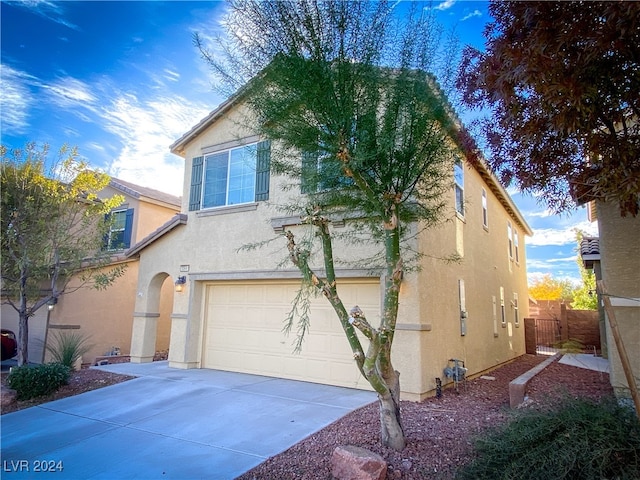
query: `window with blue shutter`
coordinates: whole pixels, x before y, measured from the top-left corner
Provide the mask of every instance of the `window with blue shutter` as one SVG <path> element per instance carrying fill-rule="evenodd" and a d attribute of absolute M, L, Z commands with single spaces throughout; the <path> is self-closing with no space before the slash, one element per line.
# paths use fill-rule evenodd
<path fill-rule="evenodd" d="M 132 233 L 133 227 L 134 209 L 132 208 L 126 211 L 125 226 L 123 237 L 123 248 L 130 248 L 131 244 Z"/>
<path fill-rule="evenodd" d="M 191 184 L 189 206 L 189 211 L 200 210 L 202 191 L 202 185 L 203 171 L 204 157 L 200 156 L 193 159 L 192 163 Z"/>
<path fill-rule="evenodd" d="M 133 225 L 134 208 L 129 209 L 116 210 L 107 215 L 106 219 L 109 223 L 109 230 L 104 239 L 105 249 L 110 250 L 120 250 L 128 248 L 131 246 L 131 241 Z"/>
<path fill-rule="evenodd" d="M 269 196 L 270 168 L 270 141 L 263 141 L 256 144 L 252 144 L 226 150 L 193 159 L 189 207 L 189 211 L 268 200 Z"/>
<path fill-rule="evenodd" d="M 269 199 L 270 167 L 270 140 L 258 142 L 257 147 L 256 181 L 255 188 L 255 201 L 265 201 Z"/>

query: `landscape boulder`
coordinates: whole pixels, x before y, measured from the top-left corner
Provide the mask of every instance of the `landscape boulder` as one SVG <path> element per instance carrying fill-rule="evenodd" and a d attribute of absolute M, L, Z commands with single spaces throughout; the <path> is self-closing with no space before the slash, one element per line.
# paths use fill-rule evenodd
<path fill-rule="evenodd" d="M 338 446 L 333 452 L 331 460 L 332 475 L 337 480 L 382 480 L 386 478 L 387 468 L 387 463 L 382 457 L 366 449 L 355 446 Z"/>

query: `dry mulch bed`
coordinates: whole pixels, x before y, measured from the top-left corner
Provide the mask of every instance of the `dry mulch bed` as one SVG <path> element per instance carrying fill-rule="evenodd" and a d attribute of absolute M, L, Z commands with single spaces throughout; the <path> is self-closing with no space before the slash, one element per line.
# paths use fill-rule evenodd
<path fill-rule="evenodd" d="M 379 445 L 378 403 L 361 408 L 339 420 L 282 453 L 273 457 L 240 477 L 239 480 L 331 480 L 330 456 L 337 445 L 356 445 L 370 450 L 382 456 L 388 463 L 387 479 L 453 479 L 456 468 L 470 460 L 473 438 L 488 427 L 493 427 L 507 420 L 510 414 L 508 391 L 508 383 L 546 358 L 526 354 L 512 362 L 488 373 L 495 381 L 478 378 L 461 384 L 459 395 L 451 388 L 445 389 L 441 398 L 429 398 L 420 403 L 401 402 L 403 424 L 408 446 L 400 453 Z M 555 362 L 534 378 L 530 384 L 528 398 L 523 408 L 532 408 L 568 395 L 595 399 L 614 395 L 607 374 L 561 364 Z"/>
<path fill-rule="evenodd" d="M 2 408 L 2 414 L 14 412 L 26 408 L 39 405 L 48 402 L 64 398 L 129 380 L 136 377 L 117 374 L 89 368 L 82 368 L 81 370 L 72 372 L 71 377 L 68 384 L 63 386 L 52 394 L 27 400 L 18 401 L 8 406 Z M 5 387 L 8 373 L 1 373 L 1 384 Z"/>

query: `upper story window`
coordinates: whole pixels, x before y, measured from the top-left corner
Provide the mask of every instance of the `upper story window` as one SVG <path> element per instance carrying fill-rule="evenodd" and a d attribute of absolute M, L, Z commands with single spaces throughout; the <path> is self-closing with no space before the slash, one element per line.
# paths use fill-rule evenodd
<path fill-rule="evenodd" d="M 482 217 L 483 227 L 488 228 L 488 202 L 486 189 L 482 188 Z"/>
<path fill-rule="evenodd" d="M 456 210 L 460 215 L 464 216 L 464 171 L 462 162 L 460 159 L 456 159 L 454 166 L 455 193 L 455 204 Z"/>
<path fill-rule="evenodd" d="M 513 230 L 512 225 L 510 221 L 508 221 L 507 224 L 508 246 L 508 254 L 510 259 L 513 259 L 514 248 L 513 247 Z"/>
<path fill-rule="evenodd" d="M 205 157 L 202 208 L 207 208 L 246 203 L 255 201 L 256 159 L 256 144 L 254 144 L 211 155 Z"/>
<path fill-rule="evenodd" d="M 343 188 L 347 186 L 353 185 L 353 180 L 345 176 L 342 170 L 339 162 L 331 158 L 329 153 L 323 152 L 303 152 L 302 157 L 301 193 L 308 194 L 330 190 Z"/>
<path fill-rule="evenodd" d="M 269 140 L 226 150 L 193 159 L 189 211 L 267 200 L 269 191 L 270 145 Z"/>
<path fill-rule="evenodd" d="M 518 231 L 514 229 L 513 232 L 514 253 L 514 257 L 516 262 L 519 263 L 519 240 Z"/>
<path fill-rule="evenodd" d="M 109 231 L 106 233 L 104 241 L 104 248 L 107 250 L 118 250 L 128 248 L 131 246 L 131 238 L 133 223 L 133 215 L 134 209 L 122 209 L 120 210 L 114 210 L 106 216 L 106 219 L 109 223 Z"/>

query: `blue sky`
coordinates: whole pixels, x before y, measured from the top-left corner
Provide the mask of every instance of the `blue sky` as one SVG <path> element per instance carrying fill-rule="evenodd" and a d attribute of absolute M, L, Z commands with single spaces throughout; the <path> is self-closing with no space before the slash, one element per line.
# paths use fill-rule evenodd
<path fill-rule="evenodd" d="M 93 166 L 121 179 L 178 195 L 182 194 L 183 160 L 169 152 L 169 146 L 223 100 L 213 89 L 207 66 L 191 42 L 194 31 L 208 36 L 217 33 L 224 6 L 220 1 L 60 2 L 26 0 L 1 3 L 1 69 L 0 119 L 2 144 L 11 148 L 20 148 L 28 141 L 50 144 L 53 153 L 64 143 L 78 146 L 79 151 Z M 565 216 L 552 215 L 533 198 L 510 190 L 516 203 L 535 234 L 526 240 L 529 277 L 550 273 L 555 277 L 579 279 L 573 229 L 579 228 L 595 235 L 597 226 L 588 222 L 584 208 Z M 445 25 L 454 25 L 462 42 L 483 47 L 483 27 L 489 20 L 486 2 L 445 0 L 431 3 L 439 19 Z"/>

